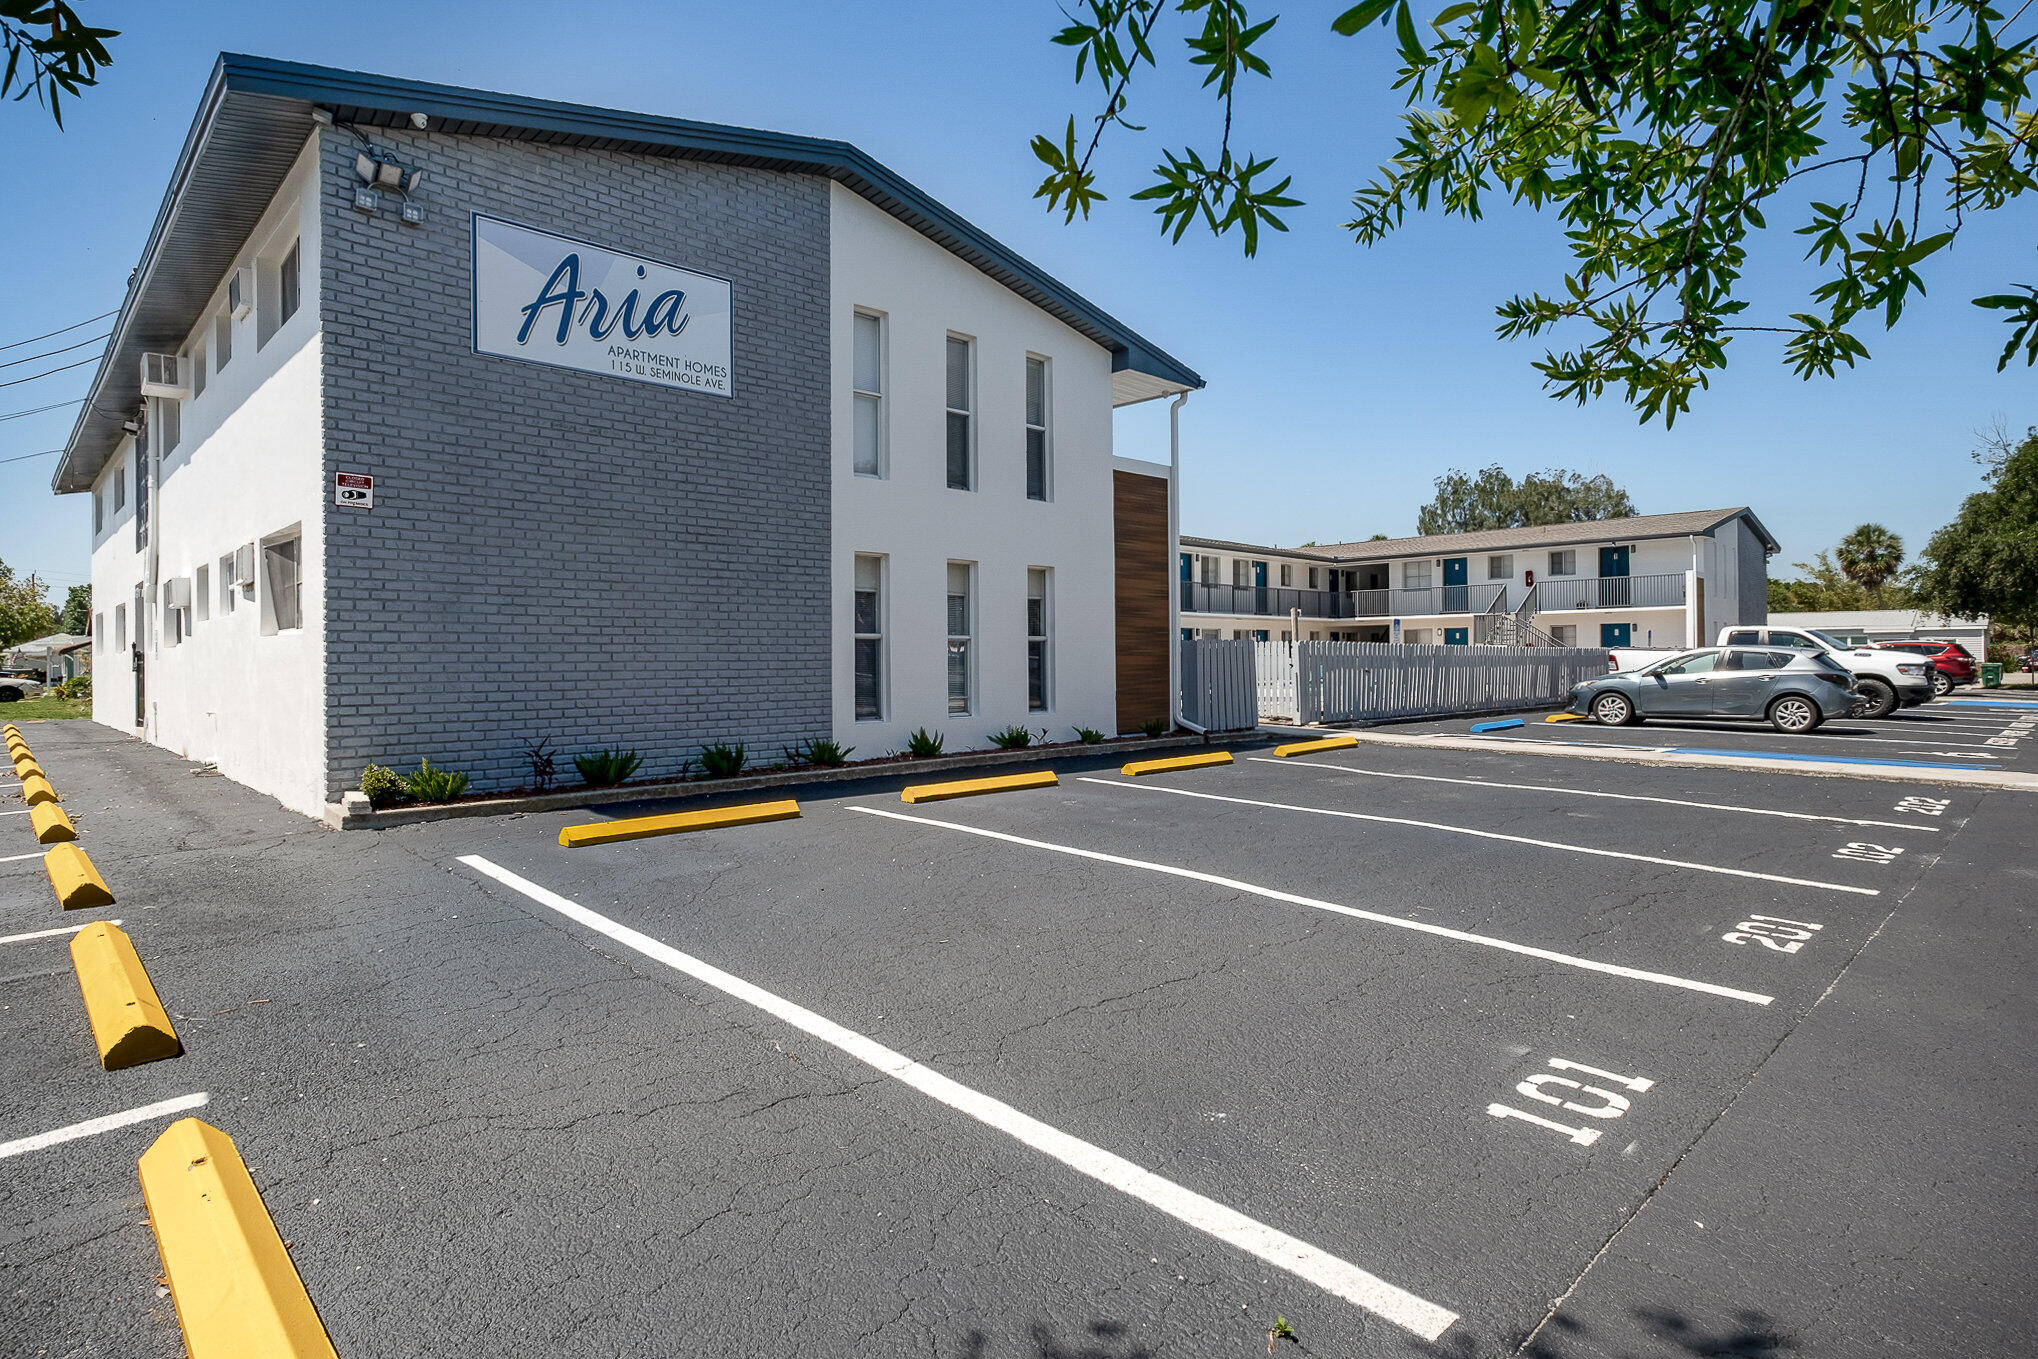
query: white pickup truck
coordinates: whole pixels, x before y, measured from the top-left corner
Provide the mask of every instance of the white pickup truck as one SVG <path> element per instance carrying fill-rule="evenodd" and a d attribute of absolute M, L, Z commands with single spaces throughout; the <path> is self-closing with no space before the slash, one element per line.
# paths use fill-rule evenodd
<path fill-rule="evenodd" d="M 1932 667 L 1928 662 L 1900 652 L 1851 645 L 1820 631 L 1800 628 L 1738 626 L 1721 629 L 1715 646 L 1767 646 L 1828 653 L 1855 677 L 1862 698 L 1856 716 L 1881 717 L 1900 708 L 1918 705 L 1932 698 Z M 1672 651 L 1616 648 L 1609 650 L 1609 663 L 1616 672 L 1642 669 L 1681 654 L 1688 649 Z"/>

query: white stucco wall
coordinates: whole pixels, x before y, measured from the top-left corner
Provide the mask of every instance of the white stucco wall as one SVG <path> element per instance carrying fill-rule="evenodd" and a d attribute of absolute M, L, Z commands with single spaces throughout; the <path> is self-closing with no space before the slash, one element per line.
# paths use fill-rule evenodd
<path fill-rule="evenodd" d="M 274 307 L 271 275 L 263 270 L 255 312 L 235 323 L 231 361 L 217 371 L 212 324 L 224 305 L 225 278 L 187 340 L 193 354 L 202 339 L 207 371 L 205 392 L 181 403 L 179 442 L 164 456 L 155 522 L 161 582 L 195 578 L 199 567 L 208 567 L 206 616 L 193 607 L 190 635 L 172 646 L 159 597 L 146 632 L 146 739 L 188 758 L 214 762 L 225 776 L 271 795 L 293 810 L 316 816 L 323 806 L 322 508 L 318 234 L 313 155 L 302 157 L 235 262 L 243 267 L 280 258 L 294 238 L 299 242 L 301 296 L 296 312 L 263 340 L 264 307 Z M 134 731 L 134 689 L 127 655 L 114 653 L 114 606 L 133 608 L 134 590 L 146 580 L 146 553 L 134 550 L 136 454 L 131 438 L 99 477 L 94 493 L 105 497 L 116 467 L 127 467 L 127 506 L 93 537 L 94 610 L 106 619 L 95 667 L 94 718 L 124 731 Z M 257 589 L 222 612 L 220 558 L 294 527 L 302 527 L 302 629 L 264 634 L 262 592 L 268 589 L 257 550 Z M 130 615 L 128 644 L 138 636 Z"/>
<path fill-rule="evenodd" d="M 1112 733 L 1116 723 L 1111 368 L 1108 352 L 841 186 L 831 192 L 832 655 L 835 737 L 865 758 L 898 749 L 916 726 L 945 734 L 950 752 L 985 747 L 987 733 L 1016 722 L 1067 740 L 1076 723 Z M 889 475 L 879 479 L 854 475 L 853 315 L 859 309 L 884 315 Z M 885 557 L 885 718 L 856 721 L 854 694 L 854 562 L 858 553 Z M 945 475 L 945 341 L 951 333 L 975 339 L 977 480 L 973 491 L 950 490 Z M 957 717 L 948 713 L 946 679 L 946 567 L 951 560 L 976 563 L 975 713 Z M 1030 354 L 1051 360 L 1051 502 L 1026 499 L 1024 424 L 1025 358 Z M 1028 712 L 1025 589 L 1030 566 L 1051 569 L 1052 711 Z"/>

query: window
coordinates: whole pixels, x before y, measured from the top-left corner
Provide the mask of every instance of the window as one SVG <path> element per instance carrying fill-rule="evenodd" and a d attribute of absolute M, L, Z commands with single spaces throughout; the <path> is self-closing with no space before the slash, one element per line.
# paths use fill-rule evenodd
<path fill-rule="evenodd" d="M 158 400 L 161 431 L 161 452 L 166 455 L 175 450 L 181 438 L 181 401 L 172 397 Z"/>
<path fill-rule="evenodd" d="M 1501 554 L 1488 557 L 1488 580 L 1505 580 L 1512 579 L 1514 572 L 1512 554 Z"/>
<path fill-rule="evenodd" d="M 1050 605 L 1047 568 L 1029 568 L 1027 572 L 1027 646 L 1029 711 L 1049 711 L 1051 704 Z"/>
<path fill-rule="evenodd" d="M 948 635 L 947 668 L 948 710 L 951 714 L 969 714 L 972 710 L 972 633 L 973 629 L 972 568 L 969 563 L 951 562 L 947 564 L 947 631 Z"/>
<path fill-rule="evenodd" d="M 113 485 L 113 509 L 117 512 L 124 508 L 126 503 L 126 467 L 124 462 L 116 469 Z"/>
<path fill-rule="evenodd" d="M 1198 557 L 1201 583 L 1207 586 L 1214 586 L 1218 584 L 1220 575 L 1217 556 L 1205 554 Z"/>
<path fill-rule="evenodd" d="M 180 644 L 188 632 L 186 617 L 187 611 L 180 607 L 174 607 L 166 600 L 163 606 L 162 640 L 164 645 L 173 647 Z"/>
<path fill-rule="evenodd" d="M 1290 587 L 1293 583 L 1293 568 L 1292 564 L 1282 563 L 1279 569 L 1279 584 L 1283 587 Z"/>
<path fill-rule="evenodd" d="M 1404 643 L 1408 645 L 1431 645 L 1430 629 L 1407 629 L 1404 633 Z"/>
<path fill-rule="evenodd" d="M 859 311 L 853 315 L 853 386 L 854 472 L 858 475 L 882 478 L 886 475 L 887 458 L 884 402 L 883 321 L 878 315 Z"/>
<path fill-rule="evenodd" d="M 1575 550 L 1561 550 L 1548 553 L 1549 566 L 1548 574 L 1552 576 L 1570 576 L 1576 573 L 1576 557 Z"/>
<path fill-rule="evenodd" d="M 858 554 L 854 563 L 854 692 L 856 720 L 880 720 L 883 716 L 882 668 L 883 644 L 883 557 Z"/>
<path fill-rule="evenodd" d="M 94 613 L 93 618 L 93 644 L 95 651 L 103 650 L 105 646 L 105 617 L 103 613 Z"/>
<path fill-rule="evenodd" d="M 973 348 L 971 341 L 949 335 L 946 344 L 946 465 L 947 484 L 950 489 L 969 490 L 974 489 Z"/>
<path fill-rule="evenodd" d="M 262 543 L 263 575 L 264 633 L 274 633 L 301 628 L 301 536 L 294 534 Z"/>
<path fill-rule="evenodd" d="M 95 535 L 103 532 L 104 522 L 104 502 L 101 491 L 95 488 L 92 493 L 93 513 L 93 531 Z"/>
<path fill-rule="evenodd" d="M 1662 666 L 1658 673 L 1667 676 L 1693 675 L 1712 672 L 1718 664 L 1721 653 L 1715 650 L 1705 650 L 1692 653 Z"/>
<path fill-rule="evenodd" d="M 207 375 L 205 344 L 201 327 L 200 337 L 185 357 L 185 362 L 190 365 L 186 370 L 190 376 L 193 400 L 202 395 L 206 387 Z"/>
<path fill-rule="evenodd" d="M 1758 644 L 1762 641 L 1759 631 L 1752 629 L 1730 631 L 1725 641 L 1730 645 L 1751 645 Z"/>
<path fill-rule="evenodd" d="M 151 432 L 148 423 L 144 422 L 136 439 L 135 511 L 133 516 L 135 531 L 135 547 L 137 551 L 145 549 L 148 541 L 150 480 L 147 469 Z M 135 623 L 138 639 L 142 629 L 144 615 L 137 605 Z"/>
<path fill-rule="evenodd" d="M 206 621 L 211 617 L 210 568 L 206 565 L 200 565 L 195 569 L 192 593 L 192 602 L 195 621 Z"/>
<path fill-rule="evenodd" d="M 1026 494 L 1029 499 L 1043 501 L 1050 499 L 1050 467 L 1048 362 L 1044 359 L 1029 356 L 1026 360 L 1025 385 Z"/>
<path fill-rule="evenodd" d="M 294 241 L 279 267 L 279 325 L 288 322 L 298 309 L 301 295 L 300 264 L 300 243 Z"/>
<path fill-rule="evenodd" d="M 228 554 L 219 560 L 219 612 L 222 616 L 233 613 L 237 607 L 238 593 L 235 587 L 235 562 L 233 554 Z"/>
<path fill-rule="evenodd" d="M 1234 587 L 1242 588 L 1251 586 L 1252 582 L 1250 563 L 1244 559 L 1233 559 L 1232 566 L 1232 583 Z"/>
<path fill-rule="evenodd" d="M 214 355 L 215 371 L 224 371 L 232 358 L 232 319 L 230 313 L 223 310 L 216 315 L 214 322 Z"/>
<path fill-rule="evenodd" d="M 1428 560 L 1405 562 L 1403 568 L 1404 588 L 1413 589 L 1425 589 L 1430 587 L 1432 563 Z"/>
<path fill-rule="evenodd" d="M 114 646 L 116 650 L 126 650 L 128 646 L 127 631 L 127 610 L 125 605 L 117 605 L 114 611 Z"/>
<path fill-rule="evenodd" d="M 1307 588 L 1314 590 L 1319 588 L 1319 581 L 1320 577 L 1319 568 L 1312 566 L 1307 569 Z"/>

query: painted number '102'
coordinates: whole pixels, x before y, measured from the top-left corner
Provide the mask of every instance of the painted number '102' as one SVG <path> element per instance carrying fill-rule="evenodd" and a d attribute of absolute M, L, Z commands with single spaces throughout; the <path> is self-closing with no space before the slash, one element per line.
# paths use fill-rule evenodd
<path fill-rule="evenodd" d="M 1744 946 L 1752 942 L 1775 951 L 1793 953 L 1800 951 L 1804 943 L 1823 927 L 1818 924 L 1757 915 L 1738 923 L 1733 930 L 1720 937 L 1726 942 Z"/>

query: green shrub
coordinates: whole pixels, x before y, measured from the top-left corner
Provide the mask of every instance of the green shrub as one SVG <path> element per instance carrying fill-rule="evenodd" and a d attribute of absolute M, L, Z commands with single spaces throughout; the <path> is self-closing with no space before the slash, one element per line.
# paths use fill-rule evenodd
<path fill-rule="evenodd" d="M 741 772 L 747 760 L 747 752 L 744 744 L 715 743 L 702 747 L 700 756 L 705 776 L 712 778 L 729 777 Z"/>
<path fill-rule="evenodd" d="M 1167 723 L 1160 719 L 1153 719 L 1142 724 L 1140 729 L 1145 736 L 1151 738 L 1157 738 L 1165 734 L 1167 729 Z"/>
<path fill-rule="evenodd" d="M 844 765 L 855 747 L 842 745 L 832 740 L 812 738 L 787 752 L 788 756 L 793 762 L 825 767 L 838 767 Z"/>
<path fill-rule="evenodd" d="M 78 675 L 63 681 L 54 690 L 58 697 L 71 700 L 83 699 L 90 696 L 92 691 L 92 683 L 89 675 Z"/>
<path fill-rule="evenodd" d="M 557 776 L 556 755 L 548 750 L 551 738 L 547 737 L 535 743 L 525 743 L 524 754 L 531 772 L 531 787 L 534 792 L 541 793 L 547 792 Z"/>
<path fill-rule="evenodd" d="M 604 749 L 574 756 L 574 765 L 586 784 L 592 787 L 614 786 L 627 780 L 641 765 L 641 757 L 636 750 Z"/>
<path fill-rule="evenodd" d="M 1015 724 L 989 734 L 989 738 L 993 745 L 1001 749 L 1015 749 L 1028 747 L 1033 743 L 1034 733 L 1024 726 Z"/>
<path fill-rule="evenodd" d="M 917 758 L 931 758 L 940 756 L 943 752 L 946 736 L 930 732 L 923 726 L 910 733 L 907 739 L 907 753 Z"/>
<path fill-rule="evenodd" d="M 404 779 L 404 784 L 411 797 L 422 802 L 449 802 L 459 797 L 467 788 L 469 781 L 468 774 L 432 769 L 428 759 L 423 759 L 418 770 Z"/>
<path fill-rule="evenodd" d="M 1083 744 L 1097 744 L 1102 742 L 1106 739 L 1104 733 L 1098 730 L 1077 725 L 1074 729 L 1076 735 Z"/>
<path fill-rule="evenodd" d="M 360 791 L 367 796 L 373 807 L 382 808 L 408 800 L 411 795 L 403 778 L 390 769 L 370 764 L 364 768 L 359 782 Z"/>

